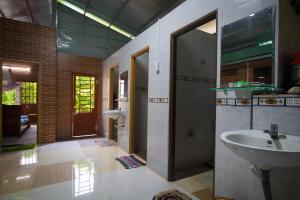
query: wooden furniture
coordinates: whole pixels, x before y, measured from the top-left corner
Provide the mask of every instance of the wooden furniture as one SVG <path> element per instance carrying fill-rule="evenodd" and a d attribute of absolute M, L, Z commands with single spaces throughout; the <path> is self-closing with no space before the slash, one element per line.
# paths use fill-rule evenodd
<path fill-rule="evenodd" d="M 2 105 L 3 109 L 3 137 L 12 137 L 16 136 L 19 137 L 30 127 L 30 120 L 26 121 L 23 125 L 21 122 L 21 118 L 22 110 L 20 105 Z"/>

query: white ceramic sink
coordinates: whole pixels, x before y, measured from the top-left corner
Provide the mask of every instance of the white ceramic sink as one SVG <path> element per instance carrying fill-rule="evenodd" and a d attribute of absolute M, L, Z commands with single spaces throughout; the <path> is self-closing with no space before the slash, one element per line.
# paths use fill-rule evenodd
<path fill-rule="evenodd" d="M 289 167 L 300 166 L 300 137 L 295 136 L 287 135 L 286 139 L 279 139 L 281 140 L 272 139 L 269 134 L 262 131 L 256 130 L 241 130 L 239 131 L 233 131 L 225 132 L 221 134 L 221 139 L 224 144 L 232 151 L 239 156 L 255 164 L 259 167 L 263 169 L 270 169 L 280 167 Z"/>
<path fill-rule="evenodd" d="M 122 111 L 118 109 L 116 110 L 112 110 L 104 111 L 104 115 L 108 116 L 108 117 L 113 119 L 114 120 L 118 119 L 119 117 L 123 116 L 123 111 Z"/>

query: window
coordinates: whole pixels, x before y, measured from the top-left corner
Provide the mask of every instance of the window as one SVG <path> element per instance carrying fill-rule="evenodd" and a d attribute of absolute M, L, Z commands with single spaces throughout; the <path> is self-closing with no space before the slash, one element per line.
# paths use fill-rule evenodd
<path fill-rule="evenodd" d="M 17 96 L 16 94 L 16 90 L 10 90 L 12 91 L 7 91 L 2 93 L 2 104 L 9 105 L 16 105 L 16 99 L 17 101 L 16 96 Z"/>
<path fill-rule="evenodd" d="M 22 82 L 21 87 L 21 104 L 36 104 L 37 102 L 37 83 L 35 82 Z"/>
<path fill-rule="evenodd" d="M 75 85 L 76 83 L 75 98 L 76 103 L 75 107 L 76 113 L 85 113 L 92 112 L 94 108 L 95 100 L 95 77 L 81 76 L 76 76 Z"/>

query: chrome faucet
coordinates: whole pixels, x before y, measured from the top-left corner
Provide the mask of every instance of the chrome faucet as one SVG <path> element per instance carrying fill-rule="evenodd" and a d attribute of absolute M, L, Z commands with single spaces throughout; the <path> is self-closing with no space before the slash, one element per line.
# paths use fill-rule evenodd
<path fill-rule="evenodd" d="M 272 139 L 278 139 L 276 140 L 281 139 L 286 139 L 286 136 L 284 135 L 279 135 L 278 130 L 278 125 L 276 124 L 271 124 L 271 130 L 264 130 L 264 132 L 269 134 Z"/>

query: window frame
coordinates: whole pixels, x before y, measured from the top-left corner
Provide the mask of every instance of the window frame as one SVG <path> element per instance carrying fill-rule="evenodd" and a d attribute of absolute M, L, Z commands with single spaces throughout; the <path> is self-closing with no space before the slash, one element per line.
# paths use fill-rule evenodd
<path fill-rule="evenodd" d="M 21 96 L 20 100 L 21 104 L 23 104 L 32 105 L 37 104 L 37 82 L 31 81 L 22 81 L 21 83 L 21 87 L 20 96 Z"/>

